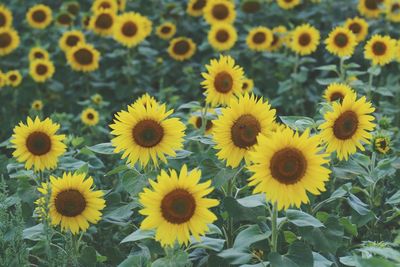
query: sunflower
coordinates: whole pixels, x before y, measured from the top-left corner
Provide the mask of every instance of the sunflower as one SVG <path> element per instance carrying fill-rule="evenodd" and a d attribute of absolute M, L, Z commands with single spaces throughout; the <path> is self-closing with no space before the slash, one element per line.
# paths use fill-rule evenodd
<path fill-rule="evenodd" d="M 373 35 L 371 39 L 367 43 L 364 48 L 364 58 L 371 60 L 373 65 L 379 65 L 383 66 L 391 62 L 395 58 L 396 54 L 396 41 L 389 36 Z"/>
<path fill-rule="evenodd" d="M 196 45 L 191 38 L 182 37 L 178 37 L 173 39 L 172 39 L 169 44 L 168 51 L 169 55 L 174 59 L 178 61 L 182 61 L 186 60 L 190 58 L 195 54 L 196 50 Z"/>
<path fill-rule="evenodd" d="M 67 31 L 63 33 L 63 34 L 59 40 L 59 47 L 65 52 L 69 50 L 71 48 L 75 46 L 79 43 L 81 42 L 84 43 L 85 41 L 85 37 L 83 33 L 83 32 L 76 30 L 70 30 L 72 31 Z"/>
<path fill-rule="evenodd" d="M 11 142 L 16 150 L 12 153 L 18 162 L 25 162 L 25 169 L 31 169 L 33 165 L 35 171 L 42 171 L 46 169 L 53 169 L 57 166 L 58 158 L 66 151 L 66 145 L 62 142 L 66 136 L 62 135 L 55 134 L 60 127 L 60 125 L 53 123 L 51 119 L 47 118 L 42 122 L 37 116 L 33 121 L 29 116 L 27 119 L 27 124 L 20 122 L 19 125 L 14 128 L 14 133 L 11 140 Z"/>
<path fill-rule="evenodd" d="M 0 28 L 7 28 L 11 27 L 13 19 L 12 13 L 11 12 L 8 8 L 3 5 L 0 4 Z"/>
<path fill-rule="evenodd" d="M 355 93 L 352 89 L 351 87 L 346 84 L 340 83 L 331 83 L 326 89 L 324 93 L 324 97 L 328 102 L 341 101 L 339 102 L 343 101 L 344 97 Z"/>
<path fill-rule="evenodd" d="M 113 11 L 109 9 L 102 9 L 100 10 L 95 12 L 93 16 L 91 18 L 89 28 L 95 32 L 96 33 L 103 36 L 111 35 L 113 34 L 114 26 L 117 17 Z M 125 16 L 125 13 L 124 15 L 121 16 Z"/>
<path fill-rule="evenodd" d="M 258 12 L 261 8 L 261 2 L 263 1 L 257 0 L 246 0 L 242 2 L 242 4 L 241 8 L 243 12 L 248 13 L 254 13 Z"/>
<path fill-rule="evenodd" d="M 91 108 L 86 108 L 81 114 L 81 121 L 86 125 L 90 126 L 94 126 L 98 124 L 99 120 L 99 114 L 95 109 Z"/>
<path fill-rule="evenodd" d="M 203 10 L 207 3 L 207 0 L 190 0 L 187 5 L 187 9 L 186 10 L 189 15 L 195 17 L 203 15 Z"/>
<path fill-rule="evenodd" d="M 72 26 L 74 22 L 74 16 L 67 12 L 61 12 L 57 15 L 56 20 L 57 25 L 67 27 Z"/>
<path fill-rule="evenodd" d="M 80 5 L 79 2 L 75 1 L 70 1 L 65 4 L 65 10 L 69 13 L 74 16 L 78 16 L 79 14 L 80 9 Z"/>
<path fill-rule="evenodd" d="M 34 47 L 30 49 L 29 56 L 29 61 L 31 62 L 38 59 L 48 60 L 50 59 L 48 51 L 40 47 Z"/>
<path fill-rule="evenodd" d="M 314 195 L 318 195 L 325 190 L 325 182 L 329 180 L 329 175 L 331 171 L 323 165 L 329 163 L 327 154 L 322 153 L 322 148 L 318 146 L 319 142 L 319 136 L 309 136 L 309 129 L 301 135 L 288 128 L 273 133 L 269 138 L 263 135 L 259 135 L 257 139 L 257 144 L 254 151 L 250 152 L 250 156 L 252 163 L 248 168 L 253 174 L 249 179 L 249 186 L 255 186 L 253 193 L 266 193 L 266 199 L 276 204 L 279 210 L 288 208 L 293 205 L 299 208 L 302 203 L 309 203 L 308 192 Z"/>
<path fill-rule="evenodd" d="M 84 14 L 81 19 L 81 22 L 82 28 L 87 29 L 89 29 L 90 25 L 91 16 L 88 14 Z"/>
<path fill-rule="evenodd" d="M 285 26 L 279 26 L 272 29 L 272 41 L 270 45 L 267 49 L 267 51 L 276 51 L 280 49 L 283 45 L 285 42 L 285 38 L 287 35 L 287 30 Z"/>
<path fill-rule="evenodd" d="M 351 56 L 354 52 L 354 50 L 357 44 L 356 37 L 350 30 L 344 27 L 338 27 L 331 31 L 328 37 L 325 41 L 326 45 L 326 49 L 331 53 L 340 57 L 342 57 Z"/>
<path fill-rule="evenodd" d="M 242 82 L 242 92 L 244 93 L 248 93 L 252 92 L 252 91 L 254 87 L 254 81 L 251 79 L 245 77 Z"/>
<path fill-rule="evenodd" d="M 76 234 L 80 231 L 86 231 L 89 227 L 89 222 L 95 224 L 101 219 L 101 210 L 103 210 L 105 206 L 104 193 L 99 190 L 92 190 L 93 182 L 94 182 L 92 177 L 86 177 L 86 174 L 82 173 L 63 173 L 63 176 L 59 178 L 58 177 L 50 176 L 50 185 L 51 193 L 49 201 L 49 214 L 52 225 L 60 225 L 62 231 L 70 230 L 72 234 Z M 48 190 L 42 188 L 41 193 L 45 195 L 49 194 Z"/>
<path fill-rule="evenodd" d="M 282 9 L 286 9 L 286 10 L 295 8 L 297 6 L 301 4 L 301 0 L 277 0 L 277 2 L 278 6 L 282 8 Z"/>
<path fill-rule="evenodd" d="M 211 134 L 214 128 L 213 119 L 215 119 L 215 110 L 213 109 L 208 109 L 206 114 L 204 114 L 206 110 L 200 110 L 192 114 L 189 119 L 189 123 L 192 125 L 197 129 L 202 129 L 203 125 L 203 115 L 205 116 L 204 120 L 205 124 L 205 128 L 204 129 L 206 134 Z"/>
<path fill-rule="evenodd" d="M 176 32 L 176 25 L 170 22 L 165 22 L 163 23 L 157 27 L 156 32 L 157 36 L 161 38 L 161 39 L 168 40 L 174 36 Z"/>
<path fill-rule="evenodd" d="M 400 22 L 400 1 L 398 0 L 392 0 L 387 4 L 386 15 L 388 20 L 396 23 Z"/>
<path fill-rule="evenodd" d="M 390 150 L 390 140 L 388 137 L 384 136 L 376 136 L 378 137 L 374 138 L 373 144 L 374 150 L 378 152 L 379 153 L 383 154 L 387 154 Z"/>
<path fill-rule="evenodd" d="M 387 0 L 359 0 L 358 6 L 358 10 L 360 13 L 362 15 L 366 17 L 373 18 L 378 18 L 382 11 L 382 7 L 380 6 L 384 6 Z"/>
<path fill-rule="evenodd" d="M 235 28 L 235 27 L 228 23 L 217 23 L 213 25 L 212 26 L 208 33 L 208 41 L 212 47 L 216 50 L 221 51 L 225 51 L 230 49 L 233 47 L 237 40 L 237 32 Z"/>
<path fill-rule="evenodd" d="M 12 28 L 0 28 L 0 57 L 3 56 L 7 55 L 11 53 L 18 47 L 20 43 L 20 39 L 17 31 L 16 31 Z"/>
<path fill-rule="evenodd" d="M 127 0 L 117 0 L 118 10 L 122 12 L 125 11 L 127 2 Z"/>
<path fill-rule="evenodd" d="M 154 106 L 159 105 L 159 102 L 152 96 L 151 96 L 147 93 L 145 93 L 135 101 L 132 105 L 132 106 L 139 105 L 146 107 L 149 106 Z"/>
<path fill-rule="evenodd" d="M 29 9 L 27 13 L 26 14 L 26 18 L 28 22 L 29 25 L 33 28 L 39 29 L 43 29 L 50 25 L 50 24 L 52 20 L 52 10 L 48 6 L 41 4 L 37 5 L 35 5 Z"/>
<path fill-rule="evenodd" d="M 43 109 L 43 102 L 40 100 L 36 100 L 32 102 L 31 107 L 34 110 L 39 111 Z"/>
<path fill-rule="evenodd" d="M 303 56 L 308 55 L 316 51 L 319 44 L 320 38 L 320 34 L 318 30 L 314 27 L 308 24 L 302 24 L 304 25 L 297 26 L 291 34 L 291 41 L 290 46 L 293 51 Z"/>
<path fill-rule="evenodd" d="M 244 73 L 242 68 L 235 64 L 235 60 L 229 56 L 225 56 L 221 55 L 219 59 L 220 60 L 212 59 L 209 65 L 206 65 L 207 72 L 202 73 L 204 80 L 201 84 L 206 90 L 206 102 L 211 104 L 213 106 L 222 105 L 228 105 L 231 99 L 234 95 L 240 95 L 242 92 L 242 86 L 244 77 Z"/>
<path fill-rule="evenodd" d="M 142 222 L 140 228 L 145 230 L 156 229 L 155 239 L 160 242 L 162 246 L 173 246 L 176 241 L 180 244 L 189 244 L 191 234 L 198 240 L 209 230 L 208 225 L 215 221 L 217 218 L 209 209 L 218 205 L 220 201 L 204 197 L 213 191 L 210 180 L 200 184 L 201 172 L 198 168 L 189 172 L 185 164 L 181 169 L 179 174 L 174 170 L 169 170 L 169 174 L 163 170 L 157 178 L 157 181 L 149 180 L 152 189 L 145 188 L 143 192 L 139 194 L 139 201 L 143 207 L 139 212 L 146 217 Z"/>
<path fill-rule="evenodd" d="M 127 47 L 132 47 L 136 46 L 144 40 L 148 36 L 148 32 L 146 29 L 145 22 L 143 18 L 140 14 L 132 12 L 128 12 L 118 17 L 116 23 L 114 27 L 114 38 L 123 45 Z"/>
<path fill-rule="evenodd" d="M 73 70 L 78 71 L 86 72 L 90 72 L 98 69 L 99 65 L 100 56 L 100 52 L 93 47 L 93 45 L 85 43 L 79 43 L 67 51 L 67 60 Z"/>
<path fill-rule="evenodd" d="M 364 40 L 368 34 L 368 30 L 369 26 L 367 21 L 361 18 L 357 17 L 353 18 L 348 18 L 345 23 L 345 27 L 346 27 L 354 33 L 352 34 L 355 34 L 357 43 L 358 42 L 360 42 Z"/>
<path fill-rule="evenodd" d="M 252 50 L 257 51 L 265 51 L 269 49 L 273 40 L 273 34 L 271 30 L 269 28 L 260 26 L 258 27 L 252 28 L 249 32 L 246 38 L 246 42 L 248 47 Z"/>
<path fill-rule="evenodd" d="M 22 80 L 22 76 L 20 72 L 18 70 L 14 70 L 6 73 L 5 76 L 7 81 L 7 85 L 9 85 L 13 87 L 17 87 L 21 84 Z"/>
<path fill-rule="evenodd" d="M 33 80 L 39 83 L 43 83 L 49 79 L 54 75 L 55 69 L 53 62 L 49 60 L 39 59 L 35 60 L 30 63 L 29 72 Z"/>
<path fill-rule="evenodd" d="M 257 143 L 257 137 L 259 134 L 266 135 L 271 131 L 271 127 L 275 119 L 275 110 L 271 108 L 267 101 L 264 102 L 262 98 L 258 99 L 253 95 L 246 94 L 232 99 L 228 107 L 222 109 L 221 114 L 214 122 L 213 138 L 216 143 L 215 149 L 219 150 L 216 155 L 221 160 L 226 160 L 226 165 L 236 168 L 244 158 L 246 163 L 249 164 L 249 152 L 252 151 Z"/>
<path fill-rule="evenodd" d="M 103 98 L 100 94 L 96 94 L 92 96 L 91 99 L 94 104 L 99 105 L 103 102 Z"/>
<path fill-rule="evenodd" d="M 114 124 L 109 125 L 113 129 L 111 134 L 117 136 L 110 141 L 115 148 L 116 153 L 123 151 L 122 158 L 128 158 L 128 163 L 133 164 L 139 161 L 141 166 L 146 166 L 151 159 L 154 165 L 158 165 L 158 160 L 166 162 L 165 155 L 172 156 L 176 155 L 175 151 L 183 148 L 183 141 L 185 126 L 178 118 L 166 118 L 172 114 L 173 110 L 166 111 L 166 107 L 164 103 L 163 105 L 134 105 L 128 106 L 128 111 L 124 111 L 118 112 L 115 116 Z"/>
<path fill-rule="evenodd" d="M 236 13 L 234 3 L 230 1 L 224 0 L 213 0 L 211 1 L 207 1 L 207 3 L 205 7 L 204 8 L 204 17 L 206 21 L 210 24 L 220 23 L 222 22 L 229 23 L 233 23 L 236 17 Z"/>
<path fill-rule="evenodd" d="M 321 130 L 320 136 L 327 146 L 327 152 L 337 151 L 337 156 L 340 160 L 345 159 L 347 160 L 349 155 L 356 153 L 357 147 L 362 150 L 364 150 L 363 146 L 360 142 L 368 143 L 372 136 L 368 131 L 372 131 L 376 125 L 372 122 L 375 118 L 370 114 L 375 110 L 372 106 L 370 102 L 366 102 L 365 96 L 357 100 L 356 94 L 351 94 L 344 97 L 342 103 L 337 102 L 333 102 L 332 105 L 333 110 L 328 112 L 324 116 L 325 122 L 319 126 Z"/>
<path fill-rule="evenodd" d="M 95 0 L 92 5 L 92 10 L 94 13 L 99 11 L 102 10 L 109 10 L 115 13 L 118 11 L 118 4 L 116 0 Z"/>

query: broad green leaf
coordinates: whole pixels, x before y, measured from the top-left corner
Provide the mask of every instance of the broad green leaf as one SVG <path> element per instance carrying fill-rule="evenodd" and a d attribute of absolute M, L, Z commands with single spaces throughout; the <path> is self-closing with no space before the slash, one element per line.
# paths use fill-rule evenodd
<path fill-rule="evenodd" d="M 120 243 L 133 242 L 145 239 L 154 239 L 155 233 L 155 231 L 151 230 L 144 230 L 138 229 L 131 234 L 125 237 Z"/>
<path fill-rule="evenodd" d="M 111 143 L 103 143 L 99 144 L 92 146 L 88 147 L 90 146 L 85 147 L 87 148 L 91 151 L 100 154 L 114 154 L 114 148 Z"/>
<path fill-rule="evenodd" d="M 311 215 L 299 210 L 288 209 L 286 212 L 287 219 L 291 222 L 297 226 L 302 227 L 310 226 L 315 227 L 323 227 L 324 225 L 317 219 Z"/>

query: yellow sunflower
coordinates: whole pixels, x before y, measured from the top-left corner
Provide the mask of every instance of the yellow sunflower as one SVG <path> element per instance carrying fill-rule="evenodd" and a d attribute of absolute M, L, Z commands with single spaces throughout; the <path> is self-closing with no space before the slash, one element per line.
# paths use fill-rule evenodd
<path fill-rule="evenodd" d="M 128 106 L 128 111 L 123 111 L 119 112 L 115 115 L 114 124 L 109 125 L 112 129 L 111 134 L 117 136 L 111 140 L 117 154 L 123 150 L 122 159 L 128 158 L 128 163 L 132 165 L 139 161 L 141 166 L 145 167 L 151 159 L 154 165 L 158 165 L 158 161 L 167 162 L 165 155 L 172 156 L 176 155 L 175 151 L 183 148 L 183 141 L 185 126 L 178 118 L 166 118 L 173 113 L 173 110 L 166 111 L 166 107 L 164 103 L 163 105 L 134 105 Z"/>
<path fill-rule="evenodd" d="M 53 62 L 49 60 L 39 59 L 31 62 L 29 68 L 29 72 L 33 80 L 39 83 L 43 83 L 49 79 L 54 75 L 55 69 Z"/>
<path fill-rule="evenodd" d="M 355 93 L 352 89 L 351 87 L 346 84 L 340 83 L 331 83 L 326 89 L 324 93 L 324 98 L 329 102 L 334 102 L 339 100 L 340 102 L 343 101 L 344 97 Z"/>
<path fill-rule="evenodd" d="M 231 49 L 235 44 L 237 40 L 237 32 L 234 26 L 228 23 L 216 23 L 215 25 L 214 23 L 208 33 L 208 41 L 213 48 L 218 51 L 226 51 Z"/>
<path fill-rule="evenodd" d="M 57 16 L 55 21 L 58 26 L 69 27 L 73 25 L 74 21 L 74 16 L 67 12 L 60 12 Z"/>
<path fill-rule="evenodd" d="M 65 4 L 65 10 L 69 13 L 74 16 L 78 16 L 79 14 L 80 9 L 80 5 L 79 2 L 75 1 L 70 1 Z"/>
<path fill-rule="evenodd" d="M 261 5 L 262 1 L 258 0 L 243 0 L 242 3 L 241 8 L 243 12 L 248 13 L 255 13 L 259 11 L 260 11 L 261 7 L 263 6 Z"/>
<path fill-rule="evenodd" d="M 114 26 L 117 17 L 113 11 L 109 9 L 103 9 L 96 11 L 92 17 L 91 18 L 89 28 L 94 32 L 100 35 L 104 36 L 111 35 L 113 34 Z M 125 16 L 125 13 L 124 15 L 121 16 Z"/>
<path fill-rule="evenodd" d="M 139 212 L 146 217 L 142 222 L 140 228 L 145 230 L 156 229 L 155 239 L 160 242 L 162 246 L 173 246 L 176 241 L 180 244 L 189 244 L 191 234 L 198 240 L 209 230 L 208 225 L 218 219 L 209 209 L 218 205 L 220 201 L 204 197 L 213 191 L 210 180 L 200 183 L 201 171 L 196 169 L 189 172 L 185 164 L 181 169 L 179 174 L 174 170 L 169 170 L 169 174 L 163 170 L 157 178 L 157 181 L 149 180 L 152 189 L 145 188 L 143 192 L 139 194 L 139 201 L 143 207 Z"/>
<path fill-rule="evenodd" d="M 354 52 L 354 50 L 357 44 L 356 37 L 350 30 L 344 27 L 338 27 L 331 31 L 328 37 L 325 41 L 326 45 L 326 49 L 331 53 L 337 56 L 342 57 L 351 56 Z"/>
<path fill-rule="evenodd" d="M 282 9 L 286 9 L 286 10 L 295 8 L 297 6 L 301 4 L 301 0 L 277 0 L 277 2 L 278 6 L 282 8 Z"/>
<path fill-rule="evenodd" d="M 236 17 L 236 13 L 234 3 L 230 1 L 224 0 L 213 0 L 211 1 L 207 1 L 207 3 L 203 10 L 204 12 L 204 17 L 206 21 L 210 24 L 221 23 L 221 22 L 228 23 L 233 23 Z"/>
<path fill-rule="evenodd" d="M 17 31 L 16 31 L 12 28 L 0 28 L 0 57 L 3 56 L 7 55 L 11 53 L 18 47 L 20 43 L 20 39 Z"/>
<path fill-rule="evenodd" d="M 30 49 L 29 56 L 29 61 L 31 62 L 38 59 L 48 60 L 50 59 L 48 51 L 40 47 L 34 47 Z"/>
<path fill-rule="evenodd" d="M 196 50 L 196 45 L 191 38 L 182 37 L 178 37 L 173 39 L 172 39 L 169 44 L 168 51 L 169 55 L 174 59 L 178 61 L 182 61 L 186 60 L 190 58 L 195 54 Z"/>
<path fill-rule="evenodd" d="M 389 21 L 396 22 L 396 23 L 400 22 L 400 1 L 398 0 L 391 0 L 387 5 L 386 12 L 386 16 Z"/>
<path fill-rule="evenodd" d="M 91 99 L 94 104 L 99 105 L 103 102 L 103 98 L 100 94 L 96 94 L 92 96 Z"/>
<path fill-rule="evenodd" d="M 66 146 L 63 142 L 66 136 L 55 134 L 60 127 L 60 125 L 53 123 L 51 119 L 47 118 L 42 121 L 37 117 L 33 121 L 29 116 L 27 119 L 27 124 L 20 122 L 19 125 L 14 128 L 14 133 L 11 140 L 11 142 L 16 150 L 12 153 L 18 162 L 25 162 L 25 169 L 31 169 L 33 165 L 35 171 L 42 171 L 46 169 L 53 169 L 57 166 L 58 158 L 66 151 Z"/>
<path fill-rule="evenodd" d="M 213 133 L 213 138 L 216 143 L 215 149 L 219 150 L 216 155 L 221 160 L 226 160 L 226 165 L 235 168 L 245 159 L 246 164 L 249 164 L 249 152 L 252 151 L 257 143 L 257 137 L 259 134 L 264 135 L 268 134 L 271 130 L 272 125 L 275 119 L 276 111 L 270 107 L 267 101 L 264 102 L 262 98 L 258 99 L 253 95 L 246 94 L 232 99 L 228 107 L 222 109 L 221 114 L 217 119 L 213 121 L 214 126 Z"/>
<path fill-rule="evenodd" d="M 242 87 L 243 83 L 244 75 L 243 69 L 239 66 L 235 64 L 235 60 L 229 56 L 225 56 L 221 55 L 219 59 L 220 60 L 212 59 L 209 65 L 206 65 L 207 72 L 202 73 L 204 80 L 201 84 L 206 90 L 206 102 L 211 104 L 213 106 L 222 105 L 226 105 L 230 103 L 231 98 L 242 93 Z"/>
<path fill-rule="evenodd" d="M 99 190 L 93 190 L 92 186 L 94 182 L 92 177 L 86 177 L 86 174 L 82 173 L 68 173 L 68 172 L 59 177 L 50 176 L 50 184 L 51 194 L 49 204 L 49 213 L 52 225 L 60 225 L 62 231 L 71 231 L 72 234 L 76 234 L 80 231 L 86 231 L 89 227 L 89 222 L 95 224 L 100 220 L 102 215 L 101 210 L 103 210 L 105 206 L 104 193 Z M 43 187 L 41 192 L 46 195 L 50 193 Z"/>
<path fill-rule="evenodd" d="M 118 10 L 122 12 L 125 11 L 127 2 L 127 0 L 117 0 Z"/>
<path fill-rule="evenodd" d="M 40 100 L 36 100 L 32 102 L 31 107 L 34 110 L 39 111 L 43 109 L 43 102 Z"/>
<path fill-rule="evenodd" d="M 13 87 L 17 87 L 21 84 L 22 80 L 22 76 L 19 70 L 14 70 L 6 73 L 5 76 L 7 81 L 6 84 Z"/>
<path fill-rule="evenodd" d="M 41 4 L 39 4 L 31 7 L 26 14 L 26 18 L 28 23 L 32 28 L 39 29 L 43 29 L 50 25 L 50 24 L 52 20 L 52 10 L 48 6 Z"/>
<path fill-rule="evenodd" d="M 304 25 L 297 26 L 293 31 L 291 34 L 291 42 L 290 46 L 293 51 L 303 56 L 308 55 L 316 51 L 319 44 L 320 38 L 320 34 L 318 30 L 314 27 L 308 24 L 302 24 Z"/>
<path fill-rule="evenodd" d="M 88 14 L 84 14 L 82 17 L 81 22 L 82 28 L 87 29 L 89 29 L 90 25 L 91 16 Z"/>
<path fill-rule="evenodd" d="M 94 126 L 98 124 L 99 120 L 99 114 L 95 109 L 91 108 L 86 108 L 81 114 L 81 121 L 86 125 L 90 126 Z"/>
<path fill-rule="evenodd" d="M 375 140 L 373 142 L 374 146 L 374 150 L 382 154 L 387 154 L 390 150 L 390 139 L 387 137 L 383 136 L 379 136 L 373 139 Z"/>
<path fill-rule="evenodd" d="M 362 18 L 356 17 L 354 18 L 348 18 L 345 23 L 345 27 L 346 27 L 354 33 L 352 34 L 355 34 L 357 42 L 360 42 L 364 40 L 368 34 L 368 32 L 369 26 L 367 21 Z"/>
<path fill-rule="evenodd" d="M 326 144 L 327 152 L 337 152 L 337 157 L 341 160 L 343 159 L 347 160 L 349 155 L 356 153 L 357 147 L 363 151 L 364 148 L 361 142 L 368 143 L 372 136 L 368 131 L 372 131 L 376 125 L 372 122 L 375 118 L 370 114 L 375 111 L 370 102 L 367 102 L 365 96 L 357 100 L 356 94 L 351 94 L 344 97 L 342 103 L 337 102 L 333 102 L 332 105 L 333 110 L 328 112 L 324 116 L 325 122 L 319 126 L 321 130 L 320 136 Z"/>
<path fill-rule="evenodd" d="M 373 35 L 371 39 L 367 43 L 364 48 L 364 58 L 371 60 L 373 65 L 380 65 L 382 66 L 387 64 L 394 60 L 396 55 L 396 41 L 389 36 Z"/>
<path fill-rule="evenodd" d="M 11 27 L 13 19 L 13 16 L 11 12 L 8 8 L 3 5 L 0 4 L 0 28 L 7 28 Z"/>
<path fill-rule="evenodd" d="M 90 72 L 96 70 L 99 66 L 100 56 L 100 52 L 95 49 L 93 45 L 85 43 L 79 43 L 67 51 L 67 60 L 73 70 L 78 71 L 86 72 Z"/>
<path fill-rule="evenodd" d="M 75 46 L 79 43 L 81 42 L 84 43 L 85 41 L 85 37 L 83 33 L 83 32 L 76 30 L 70 30 L 72 31 L 67 31 L 63 33 L 63 34 L 59 40 L 59 47 L 65 52 L 69 50 L 71 48 Z"/>
<path fill-rule="evenodd" d="M 285 26 L 279 26 L 272 29 L 272 31 L 273 36 L 272 37 L 272 41 L 270 45 L 267 49 L 267 51 L 276 51 L 280 49 L 284 44 L 285 42 L 285 38 L 287 35 L 287 30 Z"/>
<path fill-rule="evenodd" d="M 203 10 L 207 3 L 207 0 L 189 0 L 186 11 L 190 16 L 194 16 L 195 17 L 203 15 Z"/>
<path fill-rule="evenodd" d="M 205 129 L 205 134 L 211 134 L 214 128 L 213 119 L 215 119 L 215 110 L 213 109 L 208 109 L 206 115 L 205 113 L 204 115 L 205 111 L 204 109 L 196 112 L 191 115 L 189 119 L 189 123 L 194 127 L 199 130 L 202 129 L 203 125 L 203 117 L 201 116 L 205 115 L 205 126 L 204 131 Z"/>
<path fill-rule="evenodd" d="M 127 47 L 132 47 L 136 46 L 144 40 L 148 35 L 148 31 L 146 28 L 145 22 L 143 18 L 140 14 L 133 12 L 129 12 L 123 14 L 118 17 L 116 23 L 114 27 L 114 37 L 118 42 Z"/>
<path fill-rule="evenodd" d="M 378 18 L 381 13 L 383 9 L 381 8 L 386 5 L 387 0 L 359 0 L 358 5 L 358 10 L 360 13 L 362 15 L 366 17 L 373 18 Z"/>
<path fill-rule="evenodd" d="M 168 40 L 172 38 L 175 35 L 176 31 L 176 25 L 170 22 L 165 22 L 163 23 L 157 27 L 156 32 L 157 36 L 161 38 L 161 39 Z"/>
<path fill-rule="evenodd" d="M 254 87 L 254 81 L 251 79 L 245 77 L 242 82 L 242 93 L 248 93 L 252 92 L 252 91 Z"/>
<path fill-rule="evenodd" d="M 118 11 L 118 4 L 116 0 L 95 0 L 92 5 L 92 10 L 93 12 L 97 12 L 101 10 L 109 10 L 115 13 Z"/>
<path fill-rule="evenodd" d="M 141 105 L 145 107 L 150 106 L 154 106 L 159 105 L 159 102 L 152 96 L 151 96 L 147 93 L 145 93 L 135 101 L 132 105 L 133 106 L 137 105 Z"/>
<path fill-rule="evenodd" d="M 277 131 L 269 137 L 260 134 L 257 139 L 257 144 L 254 151 L 249 153 L 252 163 L 248 168 L 253 174 L 249 179 L 249 186 L 255 186 L 253 193 L 266 193 L 266 199 L 272 203 L 276 203 L 279 210 L 288 208 L 293 205 L 299 208 L 302 203 L 309 203 L 308 192 L 314 195 L 318 195 L 325 190 L 325 182 L 329 180 L 330 171 L 325 165 L 329 163 L 328 157 L 329 155 L 322 153 L 323 148 L 319 147 L 319 137 L 315 135 L 310 137 L 308 129 L 302 134 L 293 132 L 290 128 L 286 128 L 281 131 Z"/>
<path fill-rule="evenodd" d="M 260 26 L 258 27 L 252 28 L 249 32 L 246 38 L 246 42 L 248 47 L 252 50 L 257 51 L 265 51 L 269 49 L 273 40 L 273 34 L 271 30 L 269 28 Z"/>

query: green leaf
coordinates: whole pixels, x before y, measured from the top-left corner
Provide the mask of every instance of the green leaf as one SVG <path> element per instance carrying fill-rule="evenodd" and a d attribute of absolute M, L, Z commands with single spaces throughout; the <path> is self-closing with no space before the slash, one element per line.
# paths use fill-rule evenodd
<path fill-rule="evenodd" d="M 308 128 L 312 128 L 315 127 L 316 123 L 315 122 L 312 118 L 299 116 L 280 116 L 280 118 L 284 124 L 295 130 L 304 131 Z"/>
<path fill-rule="evenodd" d="M 264 206 L 266 203 L 264 194 L 258 194 L 254 195 L 251 195 L 243 198 L 237 199 L 238 203 L 243 206 L 249 208 L 257 207 L 260 206 Z"/>
<path fill-rule="evenodd" d="M 227 249 L 218 254 L 218 256 L 223 258 L 231 264 L 238 264 L 238 265 L 247 263 L 251 260 L 253 256 L 248 252 L 244 252 L 240 250 L 232 248 L 231 249 Z"/>
<path fill-rule="evenodd" d="M 381 72 L 381 67 L 377 65 L 371 67 L 366 71 L 369 73 L 373 75 L 374 76 L 378 76 Z"/>
<path fill-rule="evenodd" d="M 382 258 L 373 257 L 371 258 L 365 259 L 358 257 L 356 259 L 356 267 L 398 267 L 399 265 Z"/>
<path fill-rule="evenodd" d="M 248 248 L 250 245 L 255 243 L 266 239 L 271 235 L 271 231 L 269 230 L 265 232 L 264 232 L 260 229 L 259 225 L 252 225 L 247 228 L 239 233 L 236 238 L 233 245 L 234 248 Z"/>
<path fill-rule="evenodd" d="M 394 205 L 400 203 L 400 190 L 398 191 L 389 198 L 386 200 L 386 204 Z"/>
<path fill-rule="evenodd" d="M 306 213 L 299 210 L 288 209 L 286 212 L 287 219 L 291 222 L 297 226 L 302 227 L 310 226 L 315 227 L 323 227 L 324 225 L 317 219 L 311 215 Z"/>
<path fill-rule="evenodd" d="M 110 171 L 105 174 L 105 176 L 110 176 L 116 174 L 117 174 L 124 171 L 129 169 L 127 165 L 121 165 L 117 167 Z"/>
<path fill-rule="evenodd" d="M 259 221 L 258 217 L 265 216 L 267 210 L 263 207 L 248 208 L 243 206 L 235 199 L 231 197 L 226 197 L 223 201 L 223 205 L 225 209 L 229 214 L 229 215 L 233 217 L 234 221 L 246 221 L 257 222 Z"/>
<path fill-rule="evenodd" d="M 298 238 L 296 234 L 290 231 L 284 231 L 284 237 L 286 242 L 290 244 L 291 244 L 295 241 L 299 239 Z"/>
<path fill-rule="evenodd" d="M 348 199 L 347 197 L 348 203 L 358 214 L 362 215 L 366 215 L 368 214 L 370 210 L 366 207 L 368 207 L 368 205 L 362 202 L 359 198 L 352 194 L 349 194 L 349 195 Z"/>
<path fill-rule="evenodd" d="M 174 254 L 167 257 L 162 258 L 158 259 L 152 263 L 151 267 L 185 267 L 190 263 L 189 258 L 187 253 L 183 251 L 178 251 L 174 253 Z"/>
<path fill-rule="evenodd" d="M 87 246 L 82 250 L 80 254 L 79 261 L 83 266 L 89 266 L 87 267 L 96 266 L 97 259 L 97 255 L 96 251 L 93 247 Z"/>
<path fill-rule="evenodd" d="M 354 236 L 357 236 L 358 234 L 357 225 L 350 222 L 349 218 L 346 218 L 342 217 L 344 218 L 339 218 L 339 220 L 340 224 L 344 227 L 345 231 L 349 233 Z"/>
<path fill-rule="evenodd" d="M 285 255 L 281 255 L 275 252 L 270 253 L 268 256 L 272 267 L 304 267 L 313 266 L 313 255 L 311 250 L 308 245 L 300 241 L 296 241 L 290 245 L 288 253 Z"/>
<path fill-rule="evenodd" d="M 314 261 L 314 266 L 317 267 L 332 267 L 333 262 L 325 258 L 325 257 L 318 253 L 314 252 L 312 252 Z"/>
<path fill-rule="evenodd" d="M 144 230 L 138 229 L 131 234 L 125 237 L 120 243 L 133 242 L 145 239 L 154 239 L 155 233 L 155 231 L 153 230 Z"/>
<path fill-rule="evenodd" d="M 23 238 L 26 239 L 34 241 L 38 241 L 44 238 L 44 230 L 43 223 L 42 225 L 41 223 L 34 226 L 27 228 L 23 230 Z"/>
<path fill-rule="evenodd" d="M 105 154 L 109 155 L 110 154 L 114 154 L 114 148 L 111 143 L 102 143 L 92 146 L 86 146 L 86 148 L 93 152 L 100 154 Z"/>
<path fill-rule="evenodd" d="M 204 236 L 205 237 L 201 237 L 199 241 L 192 237 L 191 240 L 191 248 L 202 248 L 212 250 L 218 252 L 222 250 L 226 241 L 223 239 L 212 238 Z"/>
<path fill-rule="evenodd" d="M 321 66 L 315 68 L 315 70 L 331 71 L 337 71 L 337 66 L 333 64 L 329 65 L 325 65 Z"/>

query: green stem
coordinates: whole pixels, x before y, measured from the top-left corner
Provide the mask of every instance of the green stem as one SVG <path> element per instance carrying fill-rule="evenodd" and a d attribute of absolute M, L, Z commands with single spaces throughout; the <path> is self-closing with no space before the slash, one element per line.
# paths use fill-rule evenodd
<path fill-rule="evenodd" d="M 346 76 L 345 72 L 344 67 L 345 58 L 344 57 L 340 57 L 339 75 L 341 81 L 344 82 L 345 82 Z"/>
<path fill-rule="evenodd" d="M 277 222 L 278 214 L 277 203 L 275 202 L 273 206 L 271 217 L 271 226 L 272 230 L 271 241 L 271 252 L 277 252 L 277 248 L 278 232 Z"/>
<path fill-rule="evenodd" d="M 369 73 L 369 79 L 367 91 L 367 99 L 371 100 L 372 101 L 373 94 L 372 94 L 373 78 L 373 74 L 371 73 Z"/>

